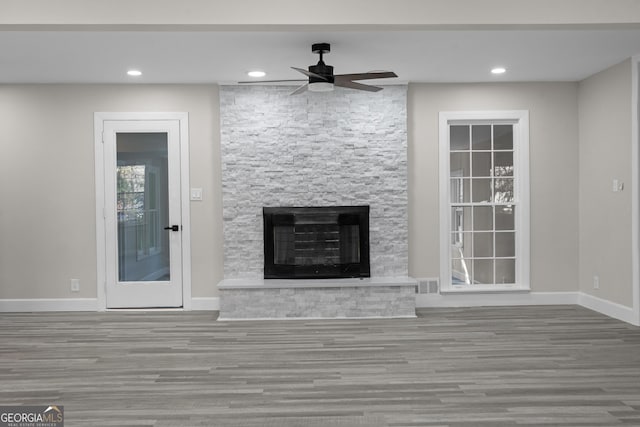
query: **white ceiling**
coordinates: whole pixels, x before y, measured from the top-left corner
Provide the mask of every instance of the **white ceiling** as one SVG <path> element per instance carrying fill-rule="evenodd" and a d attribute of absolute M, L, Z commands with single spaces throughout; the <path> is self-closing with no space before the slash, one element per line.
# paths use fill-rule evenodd
<path fill-rule="evenodd" d="M 240 80 L 247 80 L 246 71 L 260 69 L 269 73 L 265 79 L 296 79 L 301 77 L 291 66 L 305 68 L 317 62 L 317 56 L 311 53 L 311 43 L 331 42 L 332 52 L 325 56 L 325 62 L 334 66 L 336 74 L 364 72 L 375 70 L 393 70 L 399 75 L 397 82 L 571 81 L 583 79 L 640 52 L 640 29 L 590 30 L 507 30 L 473 31 L 436 30 L 420 31 L 254 32 L 236 31 L 179 32 L 69 31 L 0 31 L 0 83 L 210 83 L 233 84 Z M 495 65 L 505 66 L 509 71 L 501 76 L 493 76 L 488 71 Z M 137 78 L 127 77 L 126 70 L 139 68 L 145 74 Z"/>

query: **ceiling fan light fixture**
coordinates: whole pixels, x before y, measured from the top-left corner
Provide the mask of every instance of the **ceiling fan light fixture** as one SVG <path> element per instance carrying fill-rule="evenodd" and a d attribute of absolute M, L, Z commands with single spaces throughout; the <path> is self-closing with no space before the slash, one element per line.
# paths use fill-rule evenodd
<path fill-rule="evenodd" d="M 378 92 L 384 88 L 357 82 L 361 80 L 382 79 L 399 77 L 394 72 L 388 71 L 380 71 L 363 73 L 339 74 L 334 74 L 334 67 L 323 62 L 323 55 L 330 52 L 330 43 L 317 43 L 312 45 L 312 52 L 319 55 L 319 60 L 317 64 L 308 66 L 308 69 L 290 67 L 294 70 L 306 76 L 306 80 L 293 79 L 283 80 L 261 80 L 241 81 L 237 83 L 266 83 L 289 82 L 306 82 L 291 93 L 291 95 L 297 95 L 306 91 L 317 92 L 328 92 L 333 91 L 335 86 L 345 88 L 373 92 Z M 258 76 L 249 72 L 250 77 L 256 77 Z"/>
<path fill-rule="evenodd" d="M 308 90 L 314 92 L 329 92 L 334 90 L 334 84 L 329 82 L 313 82 L 308 84 Z"/>

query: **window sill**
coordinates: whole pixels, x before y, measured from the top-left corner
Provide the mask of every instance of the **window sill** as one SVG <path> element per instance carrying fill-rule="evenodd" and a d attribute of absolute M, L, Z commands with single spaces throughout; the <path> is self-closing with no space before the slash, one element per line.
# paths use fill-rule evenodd
<path fill-rule="evenodd" d="M 530 286 L 513 285 L 509 286 L 491 285 L 486 286 L 472 285 L 454 285 L 445 288 L 441 288 L 440 294 L 460 294 L 483 293 L 527 293 L 531 291 Z"/>

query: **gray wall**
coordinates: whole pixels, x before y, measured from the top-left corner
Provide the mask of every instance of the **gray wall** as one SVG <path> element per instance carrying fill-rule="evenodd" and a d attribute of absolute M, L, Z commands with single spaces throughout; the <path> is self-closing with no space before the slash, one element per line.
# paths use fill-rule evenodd
<path fill-rule="evenodd" d="M 409 274 L 415 277 L 438 277 L 438 112 L 444 110 L 523 109 L 530 110 L 531 192 L 531 275 L 533 291 L 583 291 L 631 307 L 630 203 L 630 65 L 628 61 L 579 83 L 467 84 L 411 84 L 408 93 Z M 98 111 L 189 111 L 191 146 L 191 186 L 204 188 L 204 201 L 191 203 L 192 235 L 193 296 L 199 297 L 216 296 L 215 284 L 223 278 L 222 196 L 218 89 L 216 85 L 184 86 L 0 85 L 0 200 L 0 298 L 67 298 L 96 296 L 95 209 L 93 158 L 93 112 Z M 627 188 L 621 193 L 611 193 L 611 178 L 623 179 Z M 69 292 L 69 278 L 80 278 L 82 290 L 79 294 Z M 600 275 L 601 290 L 592 290 L 592 275 Z"/>
<path fill-rule="evenodd" d="M 580 148 L 579 153 L 580 165 L 579 254 L 579 282 L 581 291 L 632 308 L 632 270 L 631 197 L 634 185 L 631 181 L 631 102 L 632 98 L 631 83 L 632 61 L 628 60 L 580 82 L 579 90 Z M 626 188 L 621 192 L 612 192 L 612 182 L 614 178 L 624 182 Z M 593 275 L 599 276 L 600 288 L 594 290 Z"/>
<path fill-rule="evenodd" d="M 93 133 L 93 113 L 100 111 L 184 111 L 189 113 L 190 139 L 191 186 L 204 188 L 204 201 L 191 204 L 192 246 L 192 293 L 196 298 L 214 295 L 214 284 L 222 278 L 222 227 L 218 108 L 218 90 L 216 85 L 197 86 L 71 85 L 0 85 L 0 150 L 0 257 L 0 299 L 19 298 L 93 298 L 97 296 L 96 281 L 95 197 Z M 70 293 L 70 278 L 80 279 L 81 293 Z"/>
<path fill-rule="evenodd" d="M 409 255 L 410 275 L 414 277 L 439 277 L 438 134 L 438 112 L 443 111 L 476 110 L 529 110 L 530 116 L 531 288 L 536 292 L 577 291 L 578 247 L 578 120 L 577 111 L 578 83 L 505 83 L 501 84 L 411 84 L 408 97 L 409 161 Z"/>

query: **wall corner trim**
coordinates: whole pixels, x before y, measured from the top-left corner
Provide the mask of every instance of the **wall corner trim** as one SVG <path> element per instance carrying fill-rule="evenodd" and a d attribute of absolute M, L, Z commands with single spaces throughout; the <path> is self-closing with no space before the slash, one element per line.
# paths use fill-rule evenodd
<path fill-rule="evenodd" d="M 578 305 L 592 310 L 613 318 L 638 326 L 640 326 L 636 318 L 633 308 L 619 304 L 593 296 L 583 292 L 579 292 L 578 295 Z"/>
<path fill-rule="evenodd" d="M 640 175 L 640 54 L 631 58 L 632 68 L 632 80 L 631 84 L 632 88 L 631 122 L 632 126 L 631 133 L 631 163 L 632 181 L 631 185 L 632 209 L 632 222 L 631 226 L 632 244 L 631 250 L 632 266 L 633 324 L 640 326 L 640 218 Z"/>

